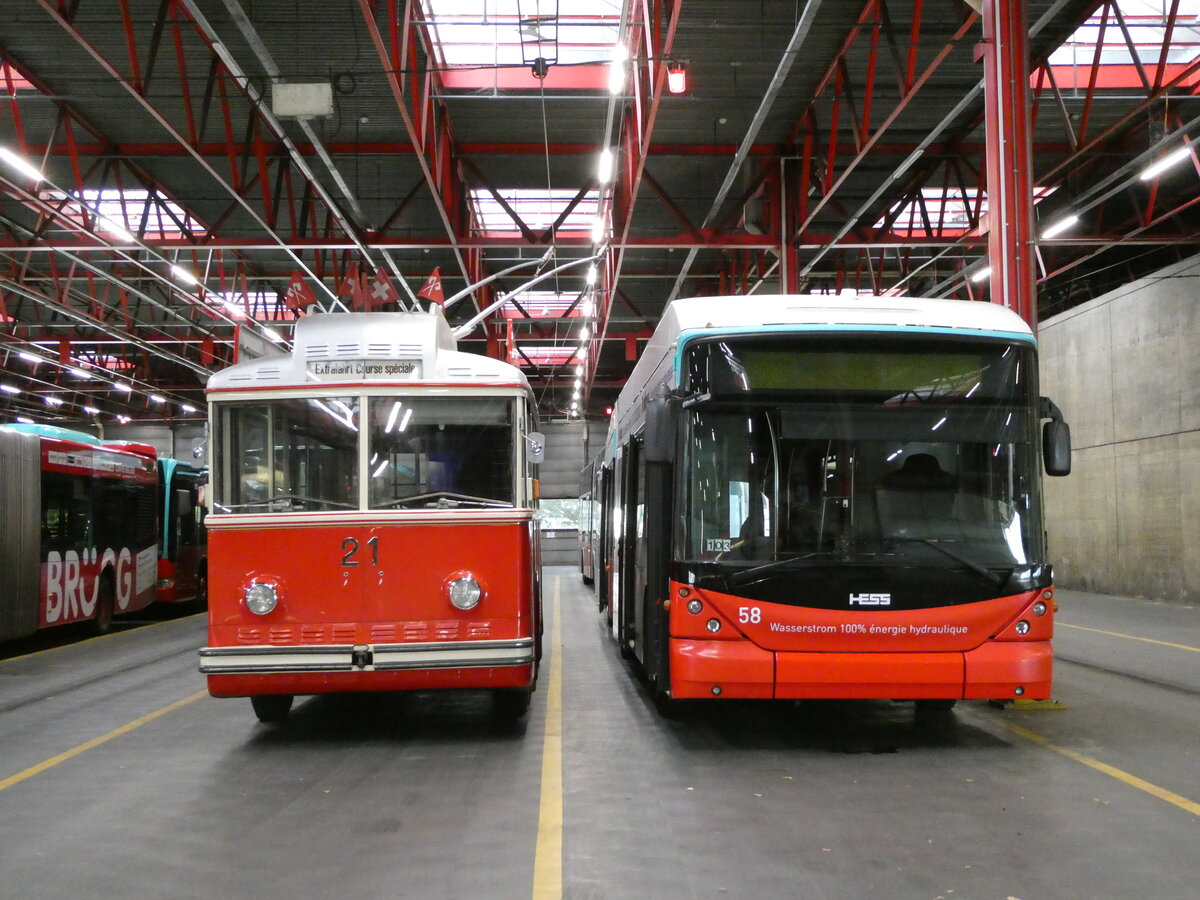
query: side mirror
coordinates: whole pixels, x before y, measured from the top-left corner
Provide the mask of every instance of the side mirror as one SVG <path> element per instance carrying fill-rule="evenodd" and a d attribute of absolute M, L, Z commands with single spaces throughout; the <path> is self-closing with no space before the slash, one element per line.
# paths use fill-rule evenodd
<path fill-rule="evenodd" d="M 1042 436 L 1043 466 L 1049 476 L 1065 476 L 1071 473 L 1071 445 L 1069 425 L 1064 421 L 1061 411 L 1049 398 L 1041 397 L 1040 418 L 1049 420 L 1043 425 Z"/>
<path fill-rule="evenodd" d="M 537 432 L 531 432 L 525 438 L 528 443 L 528 461 L 534 464 L 539 464 L 543 461 L 545 452 L 545 437 L 543 433 Z"/>
<path fill-rule="evenodd" d="M 657 392 L 647 400 L 644 439 L 644 453 L 647 463 L 669 463 L 674 460 L 675 442 L 680 406 L 679 399 L 670 395 L 664 388 Z"/>
<path fill-rule="evenodd" d="M 1071 473 L 1071 446 L 1069 425 L 1063 420 L 1046 422 L 1043 426 L 1043 460 L 1046 473 L 1051 476 L 1065 476 Z"/>

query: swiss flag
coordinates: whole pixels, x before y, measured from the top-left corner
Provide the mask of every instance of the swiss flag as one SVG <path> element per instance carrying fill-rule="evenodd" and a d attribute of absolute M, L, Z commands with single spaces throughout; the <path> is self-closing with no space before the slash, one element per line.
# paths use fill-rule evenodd
<path fill-rule="evenodd" d="M 311 289 L 304 280 L 299 271 L 293 271 L 285 297 L 285 304 L 288 309 L 297 310 L 316 304 L 316 299 Z"/>
<path fill-rule="evenodd" d="M 416 294 L 417 297 L 423 297 L 440 306 L 444 305 L 444 296 L 440 274 L 440 267 L 435 267 L 431 275 Z"/>
<path fill-rule="evenodd" d="M 383 268 L 378 268 L 370 284 L 367 299 L 367 306 L 371 309 L 377 308 L 389 303 L 400 303 L 400 295 L 392 284 Z"/>
<path fill-rule="evenodd" d="M 365 306 L 365 297 L 357 263 L 352 263 L 348 268 L 346 276 L 337 289 L 337 298 L 347 300 L 351 309 L 359 309 Z"/>

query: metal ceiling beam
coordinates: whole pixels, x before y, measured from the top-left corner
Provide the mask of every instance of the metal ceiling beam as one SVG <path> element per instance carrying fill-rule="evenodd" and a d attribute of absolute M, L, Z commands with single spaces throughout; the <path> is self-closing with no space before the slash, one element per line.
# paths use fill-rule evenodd
<path fill-rule="evenodd" d="M 336 297 L 299 256 L 293 252 L 268 224 L 261 213 L 240 195 L 235 187 L 222 176 L 205 157 L 190 146 L 185 136 L 144 96 L 135 87 L 75 26 L 59 9 L 53 0 L 34 0 L 47 15 L 123 90 L 142 108 L 144 112 L 178 144 L 188 149 L 188 154 L 207 175 L 229 194 L 232 198 L 265 234 L 275 239 L 279 249 L 289 256 L 295 265 L 336 301 Z"/>
<path fill-rule="evenodd" d="M 808 0 L 796 24 L 788 44 L 778 62 L 770 83 L 763 96 L 740 143 L 737 151 L 701 227 L 703 229 L 711 227 L 719 213 L 743 165 L 756 141 L 768 114 L 773 107 L 782 89 L 814 22 L 822 0 Z M 698 250 L 693 249 L 689 253 L 667 298 L 667 302 L 676 299 L 698 254 Z"/>
<path fill-rule="evenodd" d="M 642 12 L 637 45 L 630 47 L 633 91 L 631 108 L 618 115 L 617 97 L 611 99 L 604 134 L 604 149 L 612 149 L 615 157 L 615 181 L 611 189 L 611 237 L 601 274 L 597 324 L 593 331 L 593 340 L 604 341 L 614 300 L 618 294 L 632 223 L 633 214 L 648 157 L 659 107 L 665 89 L 667 70 L 665 63 L 673 51 L 676 30 L 680 20 L 683 0 L 628 0 L 622 11 L 621 40 L 626 40 L 633 5 Z M 582 403 L 585 412 L 599 354 L 589 354 Z M 618 129 L 615 140 L 611 140 L 614 124 Z"/>
<path fill-rule="evenodd" d="M 478 279 L 479 263 L 471 264 L 466 257 L 460 240 L 462 236 L 448 208 L 448 202 L 455 202 L 452 186 L 463 188 L 449 168 L 455 155 L 448 114 L 443 107 L 433 107 L 434 101 L 428 95 L 418 100 L 415 92 L 411 111 L 405 95 L 408 77 L 405 73 L 410 60 L 415 57 L 416 37 L 413 24 L 414 5 L 412 0 L 404 0 L 403 16 L 396 0 L 357 0 L 370 38 L 409 139 L 414 157 L 420 166 L 448 240 L 447 246 L 452 252 L 462 275 L 469 285 Z M 376 19 L 376 7 L 383 10 L 389 25 L 389 45 L 385 43 Z M 424 134 L 418 132 L 415 120 L 419 115 L 425 127 Z M 481 299 L 471 296 L 476 310 L 481 308 Z M 437 115 L 430 115 L 431 123 L 425 117 L 436 109 Z"/>
<path fill-rule="evenodd" d="M 988 196 L 988 257 L 991 269 L 990 292 L 992 302 L 1015 311 L 1036 331 L 1037 319 L 1033 222 L 1033 191 L 1029 100 L 1028 31 L 1024 4 L 1001 0 L 984 0 L 982 55 L 985 75 L 986 160 Z"/>

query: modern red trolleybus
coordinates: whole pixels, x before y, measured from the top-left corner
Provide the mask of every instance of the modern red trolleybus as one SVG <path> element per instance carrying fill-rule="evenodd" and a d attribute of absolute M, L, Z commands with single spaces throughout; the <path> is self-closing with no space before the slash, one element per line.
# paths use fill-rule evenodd
<path fill-rule="evenodd" d="M 287 714 L 295 696 L 328 692 L 492 688 L 500 714 L 518 716 L 528 707 L 540 656 L 541 608 L 533 465 L 541 460 L 543 437 L 534 431 L 535 406 L 526 379 L 518 369 L 497 360 L 456 351 L 454 339 L 440 311 L 425 313 L 344 313 L 311 315 L 297 322 L 293 352 L 238 364 L 210 378 L 209 630 L 200 665 L 213 696 L 249 696 L 261 721 L 278 720 Z"/>
<path fill-rule="evenodd" d="M 902 298 L 841 299 L 830 295 L 685 299 L 670 304 L 614 409 L 607 448 L 597 463 L 592 495 L 604 505 L 597 587 L 623 653 L 638 660 L 661 702 L 676 698 L 910 698 L 927 708 L 947 708 L 961 698 L 1048 698 L 1051 686 L 1054 599 L 1043 524 L 1040 475 L 1070 472 L 1069 432 L 1055 404 L 1039 396 L 1035 338 L 1021 318 L 994 304 Z"/>
<path fill-rule="evenodd" d="M 106 445 L 91 435 L 52 426 L 7 425 L 0 428 L 0 641 L 26 637 L 46 627 L 89 621 L 97 634 L 108 631 L 113 615 L 141 609 L 154 600 L 157 553 L 157 483 L 154 448 L 144 445 Z"/>

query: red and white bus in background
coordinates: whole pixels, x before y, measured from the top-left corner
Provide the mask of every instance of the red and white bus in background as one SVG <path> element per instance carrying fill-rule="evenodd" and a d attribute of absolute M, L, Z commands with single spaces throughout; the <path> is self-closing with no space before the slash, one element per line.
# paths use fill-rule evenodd
<path fill-rule="evenodd" d="M 525 375 L 505 362 L 457 351 L 441 310 L 428 313 L 345 313 L 312 315 L 298 320 L 292 352 L 239 364 L 210 378 L 209 639 L 199 666 L 214 697 L 249 696 L 261 721 L 286 717 L 295 696 L 330 692 L 467 688 L 494 690 L 498 712 L 515 717 L 527 709 L 541 654 L 540 569 L 534 467 L 541 459 L 543 439 L 535 430 L 536 408 Z"/>
<path fill-rule="evenodd" d="M 623 654 L 638 660 L 661 702 L 679 698 L 909 698 L 926 708 L 946 708 L 962 698 L 1048 698 L 1051 688 L 1054 605 L 1043 518 L 1041 474 L 1066 475 L 1070 468 L 1069 432 L 1055 404 L 1039 396 L 1036 343 L 1025 321 L 995 304 L 903 298 L 843 298 L 831 296 L 754 296 L 675 301 L 667 310 L 615 406 L 606 449 L 593 466 L 592 494 L 602 505 L 596 588 Z"/>
<path fill-rule="evenodd" d="M 51 626 L 90 621 L 99 634 L 108 631 L 114 615 L 141 609 L 154 601 L 157 557 L 157 481 L 154 448 L 141 444 L 105 445 L 93 436 L 52 426 L 7 425 L 0 430 L 0 641 L 21 638 Z"/>

